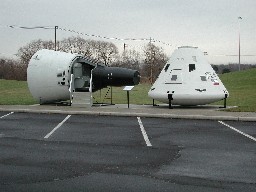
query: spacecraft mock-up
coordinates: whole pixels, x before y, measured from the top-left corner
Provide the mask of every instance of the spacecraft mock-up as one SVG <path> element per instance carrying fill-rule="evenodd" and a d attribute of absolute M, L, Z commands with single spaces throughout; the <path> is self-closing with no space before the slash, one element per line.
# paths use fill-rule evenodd
<path fill-rule="evenodd" d="M 74 93 L 93 92 L 108 86 L 116 86 L 137 85 L 140 80 L 140 75 L 138 71 L 124 68 L 112 67 L 108 67 L 104 65 L 78 54 L 74 54 L 44 49 L 35 53 L 30 60 L 27 71 L 27 80 L 29 89 L 32 95 L 40 104 L 47 103 L 52 103 L 58 101 L 62 101 L 69 100 L 72 104 Z"/>
<path fill-rule="evenodd" d="M 197 47 L 183 46 L 176 49 L 167 63 L 164 67 L 159 76 L 151 88 L 148 93 L 149 97 L 162 102 L 171 104 L 176 105 L 202 105 L 211 103 L 220 100 L 228 98 L 228 92 L 223 84 L 211 66 L 206 60 L 204 55 Z"/>

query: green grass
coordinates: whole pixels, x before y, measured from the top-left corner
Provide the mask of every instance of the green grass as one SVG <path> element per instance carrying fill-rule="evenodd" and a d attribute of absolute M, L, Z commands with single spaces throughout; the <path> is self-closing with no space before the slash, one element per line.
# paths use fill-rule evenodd
<path fill-rule="evenodd" d="M 256 112 L 256 69 L 249 70 L 244 70 L 244 71 L 228 73 L 220 75 L 220 78 L 229 92 L 230 96 L 227 100 L 227 106 L 237 106 L 236 108 L 226 109 L 227 111 L 240 112 L 242 111 L 247 112 Z M 130 103 L 135 104 L 152 104 L 152 100 L 147 96 L 148 90 L 152 87 L 148 84 L 141 84 L 135 87 L 130 93 Z M 113 87 L 112 94 L 113 103 L 117 104 L 122 103 L 127 103 L 126 91 L 122 91 L 123 87 Z M 110 103 L 110 90 L 106 89 L 94 93 L 94 102 L 105 103 Z M 212 104 L 223 105 L 223 100 Z"/>
<path fill-rule="evenodd" d="M 152 104 L 152 99 L 151 99 L 147 96 L 148 94 L 149 88 L 150 90 L 151 85 L 147 84 L 138 84 L 140 85 L 136 85 L 129 93 L 130 104 Z M 127 91 L 123 91 L 123 88 L 125 87 L 112 87 L 112 99 L 114 104 L 122 104 L 127 103 Z M 110 88 L 105 88 L 101 90 L 94 93 L 93 92 L 94 102 L 103 103 L 110 103 L 111 101 L 111 92 Z"/>
<path fill-rule="evenodd" d="M 256 112 L 256 69 L 249 69 L 251 70 L 246 70 L 238 72 L 227 73 L 220 76 L 221 79 L 225 86 L 229 92 L 230 96 L 227 100 L 227 105 L 232 106 L 239 106 L 236 108 L 229 109 L 226 111 L 233 111 L 242 112 L 240 111 L 249 112 Z"/>
<path fill-rule="evenodd" d="M 4 80 L 0 79 L 0 105 L 25 105 L 34 104 L 36 103 L 32 97 L 29 91 L 26 81 L 5 80 Z"/>
<path fill-rule="evenodd" d="M 225 110 L 229 111 L 233 111 L 256 112 L 256 69 L 244 70 L 246 71 L 235 72 L 219 75 L 222 81 L 229 92 L 230 96 L 227 100 L 227 106 L 237 106 L 239 107 Z M 1 92 L 0 97 L 0 105 L 27 105 L 36 103 L 30 94 L 28 89 L 27 82 L 20 81 L 6 80 L 0 80 L 0 88 Z M 147 94 L 151 86 L 148 84 L 141 84 L 134 87 L 130 93 L 130 104 L 152 104 L 152 99 L 149 98 Z M 127 91 L 123 91 L 123 87 L 112 87 L 112 102 L 115 104 L 123 104 L 127 103 Z M 106 88 L 93 93 L 94 101 L 96 103 L 111 103 L 111 96 L 109 88 Z M 223 105 L 223 101 L 213 103 Z"/>

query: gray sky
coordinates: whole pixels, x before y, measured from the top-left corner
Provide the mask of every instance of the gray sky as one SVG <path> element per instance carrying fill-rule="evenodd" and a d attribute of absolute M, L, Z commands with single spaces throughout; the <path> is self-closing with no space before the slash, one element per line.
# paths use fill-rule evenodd
<path fill-rule="evenodd" d="M 62 0 L 1 0 L 0 13 L 0 31 L 1 37 L 0 52 L 0 56 L 11 57 L 11 55 L 16 53 L 19 48 L 34 40 L 40 39 L 47 40 L 54 40 L 54 29 L 48 30 L 40 29 L 28 30 L 16 28 L 10 28 L 5 26 L 13 25 L 29 27 L 40 26 L 56 26 L 84 33 L 110 37 L 125 38 L 153 38 L 173 45 L 169 46 L 157 42 L 157 45 L 162 47 L 169 56 L 178 46 L 187 45 L 197 46 L 203 51 L 208 51 L 208 60 L 212 63 L 231 63 L 238 62 L 238 56 L 219 56 L 222 55 L 238 55 L 238 38 L 239 24 L 238 17 L 242 16 L 241 25 L 241 55 L 256 55 L 256 0 L 73 0 L 75 1 Z M 128 43 L 128 49 L 134 49 L 141 50 L 147 41 L 136 42 L 132 41 L 122 41 L 112 40 L 121 50 L 123 43 Z M 71 36 L 75 36 L 77 34 L 58 30 L 57 37 L 59 40 Z M 240 59 L 242 63 L 256 63 L 256 56 L 244 56 Z M 81 37 L 92 39 L 86 36 Z M 105 40 L 97 38 L 95 40 Z"/>

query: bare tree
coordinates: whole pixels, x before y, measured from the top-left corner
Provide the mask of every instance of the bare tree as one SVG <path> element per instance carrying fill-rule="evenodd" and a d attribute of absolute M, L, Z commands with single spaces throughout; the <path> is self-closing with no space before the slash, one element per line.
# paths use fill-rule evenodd
<path fill-rule="evenodd" d="M 113 43 L 102 41 L 86 40 L 80 37 L 70 37 L 59 42 L 59 50 L 61 50 L 65 52 L 78 53 L 83 55 L 84 56 L 92 58 L 105 64 L 106 65 L 110 65 L 116 58 L 118 54 L 118 50 L 116 46 Z"/>
<path fill-rule="evenodd" d="M 144 49 L 145 57 L 145 64 L 143 68 L 144 75 L 148 77 L 149 77 L 150 83 L 153 84 L 153 83 L 156 79 L 164 66 L 168 60 L 168 58 L 166 54 L 164 53 L 162 48 L 160 47 L 158 47 L 152 43 L 148 43 L 145 47 Z"/>
<path fill-rule="evenodd" d="M 0 79 L 15 80 L 26 80 L 26 66 L 21 64 L 17 61 L 12 59 L 0 59 Z"/>
<path fill-rule="evenodd" d="M 80 37 L 71 37 L 64 39 L 58 43 L 59 45 L 59 50 L 66 52 L 77 53 L 82 54 L 84 56 L 88 57 L 92 57 L 93 50 L 92 41 L 90 40 L 86 40 Z"/>
<path fill-rule="evenodd" d="M 20 59 L 21 63 L 27 66 L 31 58 L 38 50 L 46 48 L 47 49 L 54 49 L 55 46 L 53 41 L 43 41 L 40 39 L 38 40 L 33 41 L 28 44 L 24 46 L 19 49 L 17 55 Z"/>
<path fill-rule="evenodd" d="M 94 55 L 93 55 L 95 59 L 105 64 L 106 65 L 111 65 L 112 61 L 113 63 L 115 59 L 116 59 L 118 54 L 118 50 L 116 46 L 113 43 L 109 42 L 101 41 L 97 41 L 96 40 L 94 49 L 95 47 Z"/>
<path fill-rule="evenodd" d="M 5 75 L 5 61 L 6 63 L 5 59 L 0 59 L 0 79 L 4 79 Z"/>
<path fill-rule="evenodd" d="M 139 70 L 141 65 L 142 65 L 142 60 L 143 60 L 140 53 L 133 49 L 134 50 L 127 50 L 123 51 L 122 55 L 119 57 L 113 65 L 119 67 L 123 67 L 136 70 Z"/>

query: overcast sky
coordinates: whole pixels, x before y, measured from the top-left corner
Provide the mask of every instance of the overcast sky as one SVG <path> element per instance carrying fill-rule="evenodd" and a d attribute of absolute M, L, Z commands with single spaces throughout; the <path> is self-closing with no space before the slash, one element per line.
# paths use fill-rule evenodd
<path fill-rule="evenodd" d="M 223 62 L 228 63 L 238 62 L 238 56 L 219 56 L 222 55 L 238 55 L 238 41 L 239 21 L 238 17 L 243 17 L 240 21 L 241 27 L 241 55 L 256 55 L 256 0 L 72 0 L 1 0 L 0 13 L 0 32 L 1 36 L 0 51 L 0 56 L 8 57 L 16 53 L 19 48 L 34 40 L 40 39 L 47 40 L 54 40 L 54 30 L 37 29 L 29 30 L 6 27 L 12 25 L 29 27 L 40 26 L 55 26 L 93 35 L 122 38 L 153 38 L 172 45 L 172 47 L 158 42 L 157 45 L 163 47 L 168 56 L 179 46 L 189 45 L 198 47 L 203 51 L 208 52 L 208 60 L 212 63 L 219 63 Z M 148 41 L 137 42 L 112 40 L 120 49 L 124 43 L 128 43 L 128 49 L 136 49 L 140 50 Z M 57 39 L 61 40 L 70 36 L 76 36 L 76 34 L 59 30 L 57 32 Z M 256 63 L 256 56 L 242 56 L 241 63 Z M 81 36 L 85 38 L 92 38 L 85 36 Z M 95 40 L 105 40 L 97 38 Z"/>

